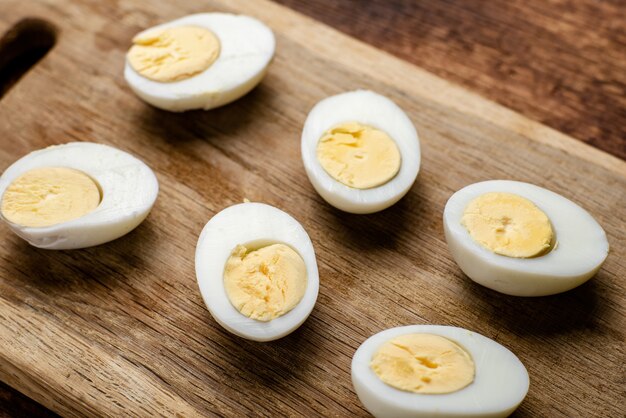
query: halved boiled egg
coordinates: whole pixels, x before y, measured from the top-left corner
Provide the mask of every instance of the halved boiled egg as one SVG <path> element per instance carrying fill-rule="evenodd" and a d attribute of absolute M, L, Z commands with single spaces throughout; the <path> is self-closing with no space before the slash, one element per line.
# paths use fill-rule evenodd
<path fill-rule="evenodd" d="M 301 141 L 301 151 L 305 170 L 313 186 L 323 199 L 337 208 L 351 213 L 364 214 L 382 210 L 394 204 L 406 194 L 416 179 L 420 165 L 420 144 L 416 130 L 408 116 L 390 99 L 371 91 L 360 90 L 340 94 L 324 99 L 313 108 L 305 121 Z"/>
<path fill-rule="evenodd" d="M 352 361 L 352 381 L 358 397 L 368 411 L 378 418 L 428 418 L 432 417 L 451 418 L 505 417 L 512 413 L 526 396 L 529 386 L 529 378 L 525 367 L 513 353 L 493 340 L 476 333 L 458 327 L 426 325 L 413 325 L 388 329 L 370 337 L 357 349 Z"/>
<path fill-rule="evenodd" d="M 142 99 L 153 106 L 170 111 L 183 111 L 193 109 L 211 109 L 232 102 L 249 92 L 261 81 L 275 52 L 275 39 L 271 29 L 258 20 L 248 16 L 223 13 L 202 13 L 187 16 L 140 32 L 133 39 L 133 45 L 127 53 L 124 75 L 131 89 Z"/>
<path fill-rule="evenodd" d="M 315 254 L 310 238 L 304 229 L 293 217 L 274 207 L 260 203 L 243 203 L 226 208 L 211 218 L 202 231 L 197 244 L 195 262 L 197 279 L 203 299 L 212 316 L 222 327 L 239 336 L 256 341 L 269 341 L 283 337 L 298 328 L 310 314 L 316 302 L 319 288 L 319 278 Z"/>
<path fill-rule="evenodd" d="M 84 142 L 75 142 L 50 147 L 30 153 L 12 164 L 0 177 L 1 217 L 15 233 L 36 247 L 50 249 L 73 249 L 94 246 L 119 238 L 134 229 L 146 218 L 156 199 L 158 192 L 158 181 L 152 170 L 136 157 L 120 150 L 106 145 Z"/>
<path fill-rule="evenodd" d="M 605 232 L 590 214 L 571 201 L 553 192 L 531 184 L 514 181 L 495 180 L 472 184 L 456 192 L 447 202 L 443 216 L 446 241 L 454 259 L 464 273 L 474 281 L 496 291 L 515 296 L 539 296 L 555 294 L 569 290 L 585 282 L 597 272 L 607 256 L 609 247 Z"/>

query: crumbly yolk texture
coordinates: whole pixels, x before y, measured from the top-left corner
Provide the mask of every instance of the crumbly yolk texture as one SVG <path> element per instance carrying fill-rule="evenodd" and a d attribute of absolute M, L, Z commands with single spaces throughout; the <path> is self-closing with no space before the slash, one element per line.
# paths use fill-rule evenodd
<path fill-rule="evenodd" d="M 543 255 L 551 249 L 554 235 L 549 218 L 531 201 L 518 195 L 509 193 L 494 192 L 484 194 L 471 201 L 464 211 L 461 222 L 474 240 L 487 249 L 499 255 L 518 258 L 529 258 Z"/>
<path fill-rule="evenodd" d="M 285 314 L 294 308 L 301 300 L 305 292 L 307 284 L 307 276 L 305 262 L 298 253 L 285 244 L 274 244 L 250 251 L 245 245 L 238 245 L 232 252 L 225 265 L 224 278 L 224 284 L 227 295 L 232 305 L 245 316 L 261 321 L 270 321 Z"/>
<path fill-rule="evenodd" d="M 376 375 L 385 383 L 400 390 L 422 394 L 444 394 L 458 391 L 473 382 L 475 374 L 475 366 L 472 358 L 466 350 L 453 341 L 441 336 L 430 334 L 408 334 L 393 339 L 383 344 L 373 356 L 370 366 Z"/>
<path fill-rule="evenodd" d="M 4 218 L 13 223 L 27 227 L 46 227 L 76 219 L 92 211 L 99 205 L 101 198 L 99 187 L 88 175 L 75 169 L 59 167 L 33 169 L 23 174 L 9 185 L 2 198 L 1 211 Z"/>
<path fill-rule="evenodd" d="M 373 188 L 385 184 L 398 174 L 401 163 L 401 155 L 395 142 L 384 132 L 375 128 L 355 122 L 351 122 L 336 126 L 327 131 L 318 142 L 317 151 L 317 158 L 325 171 L 336 180 L 350 187 L 361 189 Z"/>
<path fill-rule="evenodd" d="M 127 59 L 132 68 L 141 75 L 149 79 L 160 82 L 171 82 L 183 80 L 191 77 L 206 70 L 213 64 L 220 54 L 220 43 L 217 37 L 208 29 L 192 26 L 181 26 L 164 29 L 158 29 L 141 33 L 133 38 L 133 45 L 127 53 Z"/>

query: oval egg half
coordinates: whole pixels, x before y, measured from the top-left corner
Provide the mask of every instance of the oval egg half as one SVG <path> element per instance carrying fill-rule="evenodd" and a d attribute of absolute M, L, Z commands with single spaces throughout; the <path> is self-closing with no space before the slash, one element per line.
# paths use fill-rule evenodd
<path fill-rule="evenodd" d="M 119 238 L 134 229 L 146 218 L 158 195 L 158 181 L 153 171 L 144 163 L 132 155 L 113 147 L 101 144 L 84 142 L 72 142 L 35 151 L 23 157 L 10 166 L 0 177 L 0 196 L 4 196 L 5 192 L 14 180 L 31 170 L 52 167 L 62 167 L 77 170 L 87 175 L 95 181 L 101 192 L 101 201 L 95 209 L 79 218 L 49 226 L 39 227 L 29 227 L 17 224 L 4 219 L 14 232 L 35 247 L 50 249 L 75 249 L 98 245 Z"/>
<path fill-rule="evenodd" d="M 188 16 L 147 29 L 138 35 L 176 27 L 197 27 L 206 29 L 213 33 L 219 41 L 220 46 L 217 58 L 206 70 L 179 81 L 163 82 L 144 77 L 130 65 L 127 58 L 124 73 L 125 78 L 132 90 L 142 99 L 153 106 L 170 111 L 184 111 L 194 109 L 210 109 L 227 104 L 243 96 L 255 87 L 263 78 L 275 52 L 275 40 L 272 30 L 258 20 L 248 16 L 223 13 L 202 13 Z"/>
<path fill-rule="evenodd" d="M 451 196 L 445 207 L 443 217 L 446 241 L 454 259 L 464 273 L 475 282 L 502 293 L 518 296 L 542 296 L 564 292 L 582 284 L 596 273 L 608 255 L 609 246 L 605 232 L 590 214 L 578 205 L 554 192 L 531 184 L 516 181 L 492 180 L 473 184 L 465 187 Z M 493 192 L 510 193 L 520 196 L 530 201 L 546 214 L 552 226 L 556 242 L 551 250 L 545 254 L 531 258 L 517 258 L 496 254 L 476 242 L 461 223 L 461 219 L 466 208 L 471 201 L 484 194 Z"/>
<path fill-rule="evenodd" d="M 529 378 L 525 367 L 513 353 L 501 345 L 490 339 L 479 334 L 458 327 L 426 325 L 413 325 L 388 329 L 374 335 L 361 344 L 353 356 L 351 370 L 353 384 L 359 399 L 368 411 L 378 418 L 463 418 L 506 417 L 513 412 L 526 396 L 529 386 Z M 432 334 L 444 337 L 456 343 L 466 350 L 472 358 L 475 365 L 475 374 L 473 382 L 458 391 L 445 394 L 424 394 L 408 392 L 397 389 L 383 382 L 371 368 L 372 359 L 381 346 L 392 339 L 409 334 Z"/>
<path fill-rule="evenodd" d="M 227 330 L 239 336 L 256 341 L 269 341 L 283 337 L 298 328 L 310 314 L 316 302 L 319 289 L 319 277 L 315 254 L 311 240 L 299 222 L 286 213 L 272 206 L 260 203 L 243 203 L 226 208 L 211 218 L 202 231 L 197 244 L 195 262 L 197 279 L 201 294 L 208 309 L 215 320 Z M 246 316 L 231 304 L 225 285 L 225 272 L 227 262 L 237 247 L 243 244 L 254 249 L 274 244 L 284 244 L 296 252 L 303 260 L 306 272 L 306 286 L 299 302 L 290 310 L 282 315 L 268 321 L 262 321 Z"/>
<path fill-rule="evenodd" d="M 406 113 L 391 100 L 379 94 L 365 90 L 358 90 L 329 97 L 319 102 L 310 112 L 305 122 L 301 139 L 301 153 L 306 173 L 313 186 L 323 199 L 333 206 L 344 211 L 359 214 L 373 213 L 384 209 L 394 204 L 406 194 L 415 181 L 420 167 L 420 142 L 414 126 Z M 338 125 L 354 122 L 375 128 L 387 134 L 397 147 L 401 158 L 399 170 L 393 177 L 382 185 L 362 189 L 351 187 L 335 179 L 324 169 L 318 158 L 318 145 L 325 132 Z"/>

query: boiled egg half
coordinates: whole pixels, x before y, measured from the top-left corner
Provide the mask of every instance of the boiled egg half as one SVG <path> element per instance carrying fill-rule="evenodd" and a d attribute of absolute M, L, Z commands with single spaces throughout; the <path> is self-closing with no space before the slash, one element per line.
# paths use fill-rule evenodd
<path fill-rule="evenodd" d="M 1 217 L 15 233 L 36 247 L 48 249 L 74 249 L 94 246 L 119 238 L 134 229 L 146 218 L 156 199 L 158 192 L 158 183 L 154 172 L 144 163 L 132 155 L 107 145 L 84 142 L 72 142 L 35 151 L 23 157 L 10 166 L 0 177 Z"/>
<path fill-rule="evenodd" d="M 310 314 L 316 302 L 319 288 L 319 278 L 315 254 L 310 238 L 299 222 L 283 211 L 265 204 L 247 202 L 226 208 L 211 218 L 202 231 L 197 244 L 195 262 L 197 278 L 202 297 L 213 318 L 225 329 L 239 336 L 256 341 L 269 341 L 283 337 L 298 328 Z"/>
<path fill-rule="evenodd" d="M 305 170 L 313 186 L 323 199 L 333 206 L 347 212 L 362 214 L 377 212 L 394 204 L 406 194 L 415 181 L 420 167 L 420 143 L 416 130 L 408 116 L 392 100 L 371 91 L 358 90 L 326 98 L 313 107 L 305 122 L 301 139 L 301 152 Z"/>
<path fill-rule="evenodd" d="M 578 205 L 558 194 L 534 185 L 516 181 L 494 180 L 468 185 L 451 196 L 445 207 L 443 218 L 446 241 L 454 259 L 464 273 L 475 282 L 502 293 L 518 296 L 539 296 L 555 294 L 569 290 L 585 282 L 597 272 L 608 255 L 609 246 L 604 230 L 590 214 Z"/>
<path fill-rule="evenodd" d="M 462 418 L 505 417 L 511 414 L 526 396 L 529 386 L 529 378 L 525 367 L 511 351 L 492 340 L 477 333 L 458 327 L 426 325 L 413 325 L 388 329 L 368 338 L 357 350 L 353 357 L 351 369 L 353 383 L 357 396 L 368 411 L 378 418 Z"/>
<path fill-rule="evenodd" d="M 252 90 L 263 78 L 275 52 L 275 39 L 272 31 L 260 21 L 248 16 L 223 13 L 202 13 L 188 16 L 153 27 L 137 34 L 133 39 L 133 45 L 127 53 L 124 75 L 131 89 L 142 99 L 153 106 L 170 111 L 183 111 L 193 109 L 211 109 L 232 102 Z"/>

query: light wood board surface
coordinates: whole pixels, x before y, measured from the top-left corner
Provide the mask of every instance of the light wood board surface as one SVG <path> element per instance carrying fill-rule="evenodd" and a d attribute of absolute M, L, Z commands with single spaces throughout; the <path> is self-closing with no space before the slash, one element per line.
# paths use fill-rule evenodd
<path fill-rule="evenodd" d="M 515 352 L 529 370 L 532 387 L 515 416 L 619 416 L 623 409 L 626 249 L 626 163 L 523 117 L 287 9 L 265 1 L 152 2 L 46 1 L 4 0 L 0 5 L 0 33 L 28 15 L 44 18 L 59 28 L 58 42 L 52 51 L 0 100 L 0 169 L 30 151 L 50 145 L 77 140 L 107 143 L 137 155 L 155 170 L 161 184 L 159 199 L 148 219 L 130 234 L 112 243 L 81 251 L 51 252 L 32 248 L 1 225 L 0 272 L 0 379 L 63 415 L 303 415 L 366 416 L 350 383 L 350 358 L 359 344 L 372 334 L 392 326 L 428 323 L 466 327 L 496 340 Z M 604 225 L 612 250 L 601 272 L 587 284 L 565 294 L 542 298 L 519 298 L 502 295 L 476 285 L 461 273 L 448 253 L 443 236 L 441 216 L 447 197 L 468 183 L 495 178 L 522 180 L 548 188 L 578 202 Z M 271 204 L 291 213 L 309 232 L 317 253 L 321 286 L 317 306 L 303 327 L 280 341 L 261 344 L 239 339 L 222 330 L 204 308 L 194 276 L 194 249 L 199 232 L 212 214 L 245 198 Z M 277 34 L 277 54 L 262 85 L 240 101 L 215 111 L 171 114 L 148 107 L 132 94 L 121 77 L 125 52 L 134 33 L 160 22 L 201 11 L 228 11 L 246 13 L 264 20 Z M 418 181 L 404 199 L 387 211 L 367 216 L 348 215 L 327 206 L 308 183 L 300 158 L 300 132 L 307 113 L 316 102 L 329 95 L 358 88 L 368 88 L 391 97 L 409 114 L 421 136 L 423 160 Z"/>

